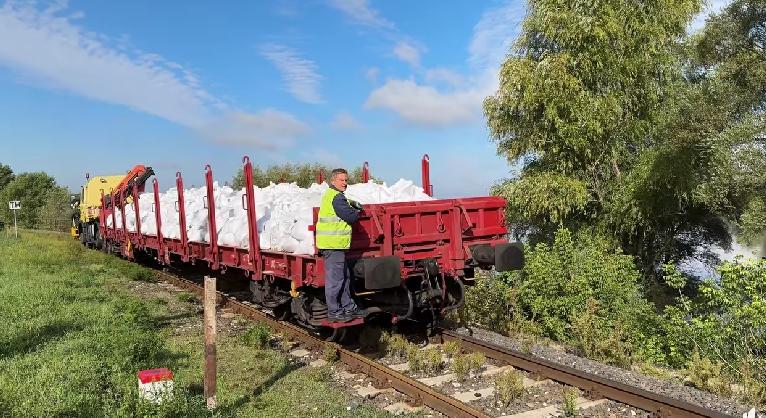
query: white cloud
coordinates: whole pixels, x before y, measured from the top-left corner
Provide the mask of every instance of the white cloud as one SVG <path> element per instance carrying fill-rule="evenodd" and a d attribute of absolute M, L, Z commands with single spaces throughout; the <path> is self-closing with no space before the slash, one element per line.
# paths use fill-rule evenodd
<path fill-rule="evenodd" d="M 293 142 L 296 138 L 307 135 L 310 131 L 309 127 L 290 114 L 272 109 L 266 109 L 258 113 L 232 112 L 209 123 L 202 127 L 200 131 L 204 137 L 215 142 L 219 142 L 234 145 L 252 145 L 267 148 L 280 148 Z"/>
<path fill-rule="evenodd" d="M 498 69 L 509 50 L 526 13 L 526 2 L 520 1 L 509 1 L 502 6 L 485 11 L 478 23 L 474 26 L 472 38 L 469 45 L 469 63 L 477 69 Z"/>
<path fill-rule="evenodd" d="M 407 63 L 416 68 L 420 66 L 420 48 L 417 47 L 406 41 L 399 41 L 395 46 L 393 50 L 394 55 L 399 59 Z"/>
<path fill-rule="evenodd" d="M 338 113 L 337 113 L 330 125 L 334 129 L 341 131 L 357 131 L 362 129 L 363 127 L 350 113 L 343 111 Z"/>
<path fill-rule="evenodd" d="M 444 126 L 469 121 L 477 118 L 481 113 L 481 102 L 484 98 L 482 91 L 471 89 L 452 92 L 440 92 L 432 86 L 420 85 L 412 80 L 402 80 L 392 79 L 372 92 L 365 103 L 365 107 L 371 109 L 384 109 L 394 112 L 407 121 L 420 125 L 431 126 Z"/>
<path fill-rule="evenodd" d="M 379 12 L 371 7 L 367 0 L 330 0 L 329 4 L 342 12 L 354 23 L 363 26 L 386 29 L 394 29 L 395 25 L 390 21 L 381 16 Z"/>
<path fill-rule="evenodd" d="M 318 91 L 318 85 L 321 77 L 317 72 L 317 67 L 315 63 L 309 60 L 300 57 L 296 51 L 286 46 L 275 44 L 264 44 L 259 49 L 260 53 L 275 65 L 281 73 L 288 90 L 296 99 L 308 103 L 320 103 L 322 100 Z"/>
<path fill-rule="evenodd" d="M 689 28 L 689 32 L 693 33 L 698 31 L 704 27 L 706 19 L 712 14 L 715 14 L 720 12 L 727 6 L 731 3 L 731 0 L 709 0 L 703 3 L 703 10 L 695 18 L 690 24 Z"/>
<path fill-rule="evenodd" d="M 188 73 L 154 55 L 142 54 L 134 56 L 109 48 L 103 44 L 101 37 L 72 24 L 70 18 L 57 16 L 60 7 L 40 11 L 27 6 L 19 6 L 11 2 L 0 7 L 0 64 L 13 68 L 28 77 L 34 83 L 67 91 L 96 100 L 122 105 L 184 125 L 189 126 L 207 114 L 206 108 L 212 100 L 211 96 L 197 85 L 195 79 Z"/>
<path fill-rule="evenodd" d="M 456 72 L 446 68 L 434 68 L 426 71 L 426 80 L 430 83 L 444 83 L 452 87 L 457 87 L 463 85 L 466 81 L 464 76 Z"/>
<path fill-rule="evenodd" d="M 371 67 L 365 70 L 365 78 L 374 83 L 376 83 L 378 79 L 380 73 L 380 69 L 376 67 Z"/>
<path fill-rule="evenodd" d="M 281 134 L 289 140 L 307 131 L 308 127 L 290 115 L 272 110 L 251 114 L 231 108 L 202 88 L 197 76 L 179 64 L 165 59 L 159 55 L 130 51 L 123 38 L 111 41 L 102 34 L 90 32 L 73 22 L 83 14 L 76 12 L 63 16 L 67 2 L 59 2 L 46 9 L 36 9 L 34 3 L 21 5 L 14 2 L 7 2 L 0 7 L 0 65 L 14 69 L 22 76 L 25 82 L 47 88 L 61 90 L 94 100 L 123 106 L 185 126 L 208 138 L 234 143 L 243 143 L 233 138 L 257 138 L 247 143 L 266 145 L 277 143 Z M 214 134 L 208 129 L 222 120 L 228 120 L 237 125 L 225 132 Z M 245 134 L 250 128 L 255 135 Z M 262 134 L 257 130 L 266 128 L 266 132 Z M 117 45 L 110 48 L 109 43 Z"/>
<path fill-rule="evenodd" d="M 471 69 L 468 74 L 462 75 L 447 68 L 433 68 L 425 71 L 425 82 L 419 82 L 414 79 L 390 79 L 383 85 L 372 91 L 365 102 L 365 108 L 389 110 L 410 123 L 431 127 L 439 127 L 480 121 L 482 113 L 482 100 L 497 90 L 498 70 L 511 45 L 525 14 L 525 2 L 509 1 L 501 6 L 486 11 L 474 28 L 468 49 L 468 62 Z"/>

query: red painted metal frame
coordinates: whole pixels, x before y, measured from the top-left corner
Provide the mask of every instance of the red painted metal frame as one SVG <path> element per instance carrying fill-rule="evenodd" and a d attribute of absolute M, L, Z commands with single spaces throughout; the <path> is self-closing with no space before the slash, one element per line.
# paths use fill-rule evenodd
<path fill-rule="evenodd" d="M 243 166 L 245 189 L 245 193 L 243 196 L 243 206 L 247 213 L 249 244 L 249 253 L 250 271 L 253 272 L 256 279 L 260 279 L 262 270 L 261 265 L 260 242 L 257 227 L 257 219 L 254 192 L 254 188 L 252 176 L 252 165 L 248 156 L 243 157 L 244 168 Z"/>
<path fill-rule="evenodd" d="M 189 261 L 188 242 L 186 223 L 186 221 L 184 191 L 184 186 L 182 176 L 180 172 L 176 172 L 176 183 L 178 199 L 176 203 L 179 214 L 179 225 L 181 241 L 180 240 L 181 249 L 180 253 L 182 261 L 185 262 Z"/>
<path fill-rule="evenodd" d="M 325 179 L 324 175 L 324 171 L 318 168 L 316 178 L 316 183 L 321 185 L 324 181 Z"/>
<path fill-rule="evenodd" d="M 218 238 L 215 214 L 215 200 L 213 184 L 213 174 L 211 166 L 209 164 L 204 167 L 207 196 L 208 221 L 209 239 L 209 249 L 210 257 L 201 257 L 209 260 L 210 267 L 214 270 L 220 269 L 220 256 L 218 248 Z"/>
<path fill-rule="evenodd" d="M 157 231 L 156 230 L 157 246 L 158 258 L 165 262 L 169 262 L 169 259 L 166 254 L 165 243 L 162 232 L 161 205 L 160 206 L 159 188 L 158 181 L 155 177 L 153 181 L 154 205 L 155 219 Z"/>
<path fill-rule="evenodd" d="M 493 245 L 507 242 L 504 215 L 505 200 L 498 197 L 475 197 L 467 198 L 366 205 L 353 229 L 349 258 L 394 255 L 401 257 L 401 276 L 405 278 L 416 272 L 415 261 L 432 258 L 438 263 L 443 273 L 458 277 L 462 276 L 470 255 L 470 246 L 484 243 Z M 147 250 L 155 251 L 159 260 L 167 262 L 172 254 L 185 262 L 207 261 L 212 269 L 231 268 L 240 269 L 257 281 L 269 276 L 292 280 L 296 287 L 307 286 L 324 287 L 323 259 L 318 256 L 276 252 L 261 249 L 258 236 L 255 197 L 253 190 L 252 165 L 248 157 L 243 157 L 245 189 L 243 204 L 247 214 L 249 249 L 218 245 L 214 203 L 213 172 L 209 165 L 205 165 L 206 200 L 210 234 L 209 243 L 188 241 L 182 175 L 176 172 L 180 234 L 180 239 L 164 238 L 161 232 L 161 221 L 157 181 L 154 182 L 158 236 L 149 236 L 138 233 L 129 233 L 125 228 L 124 205 L 119 205 L 123 215 L 123 229 L 106 230 L 107 238 L 114 241 L 123 248 L 123 253 L 132 256 L 126 248 L 128 241 L 134 248 L 144 244 Z M 423 156 L 424 185 L 430 185 L 428 177 L 428 157 Z M 319 208 L 314 208 L 313 216 L 315 222 Z"/>
<path fill-rule="evenodd" d="M 430 159 L 428 154 L 424 154 L 421 161 L 422 181 L 422 185 L 424 192 L 428 195 L 432 197 L 433 195 L 433 187 L 430 182 Z"/>
<path fill-rule="evenodd" d="M 362 168 L 362 182 L 365 183 L 369 182 L 370 177 L 369 168 L 369 162 L 365 161 Z"/>

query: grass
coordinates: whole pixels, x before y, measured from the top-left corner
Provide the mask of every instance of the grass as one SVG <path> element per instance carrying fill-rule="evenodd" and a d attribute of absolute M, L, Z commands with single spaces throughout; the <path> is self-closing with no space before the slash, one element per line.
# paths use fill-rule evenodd
<path fill-rule="evenodd" d="M 188 309 L 189 321 L 202 321 L 191 307 L 171 297 L 162 302 L 154 294 L 145 301 L 130 291 L 132 280 L 151 282 L 154 278 L 150 271 L 112 256 L 85 249 L 65 234 L 26 231 L 17 239 L 0 236 L 0 317 L 4 319 L 0 332 L 0 416 L 20 417 L 183 416 L 240 416 L 363 417 L 384 416 L 382 412 L 363 406 L 347 409 L 351 398 L 328 382 L 328 371 L 314 371 L 296 364 L 283 353 L 260 347 L 261 336 L 254 336 L 252 346 L 239 337 L 222 332 L 218 333 L 218 409 L 212 413 L 205 408 L 201 393 L 203 354 L 201 327 L 185 327 L 179 332 L 166 319 L 179 313 L 171 309 Z M 177 389 L 173 401 L 157 406 L 138 401 L 136 370 L 168 366 L 174 372 Z"/>

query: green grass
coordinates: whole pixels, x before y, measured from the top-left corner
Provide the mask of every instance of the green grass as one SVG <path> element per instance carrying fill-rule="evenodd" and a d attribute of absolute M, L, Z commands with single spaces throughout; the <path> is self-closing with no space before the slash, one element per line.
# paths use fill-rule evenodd
<path fill-rule="evenodd" d="M 382 412 L 363 406 L 347 410 L 350 398 L 328 381 L 328 373 L 300 367 L 279 352 L 247 344 L 239 337 L 219 332 L 218 355 L 218 408 L 213 414 L 205 409 L 201 393 L 202 371 L 202 337 L 200 327 L 192 327 L 182 332 L 174 331 L 166 319 L 177 314 L 178 304 L 191 312 L 194 308 L 171 298 L 160 302 L 158 296 L 142 300 L 129 291 L 131 280 L 152 281 L 152 274 L 147 270 L 115 257 L 82 248 L 77 242 L 62 234 L 25 231 L 18 240 L 0 235 L 0 317 L 4 321 L 0 331 L 0 416 L 36 417 L 65 416 L 255 416 L 348 417 L 384 416 Z M 173 401 L 158 407 L 140 402 L 137 395 L 136 370 L 166 366 L 174 371 L 177 390 Z"/>

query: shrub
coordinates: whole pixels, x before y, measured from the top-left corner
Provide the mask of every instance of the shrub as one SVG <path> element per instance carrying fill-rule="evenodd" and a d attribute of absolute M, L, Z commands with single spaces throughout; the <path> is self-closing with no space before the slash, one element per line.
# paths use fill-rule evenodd
<path fill-rule="evenodd" d="M 410 370 L 414 372 L 422 372 L 428 374 L 433 374 L 438 372 L 443 369 L 444 365 L 441 352 L 439 349 L 434 347 L 423 350 L 419 349 L 417 346 L 410 344 L 407 356 Z"/>
<path fill-rule="evenodd" d="M 403 359 L 408 357 L 409 351 L 411 344 L 403 337 L 399 335 L 395 334 L 387 337 L 383 336 L 382 340 L 386 348 L 386 353 L 392 357 Z"/>
<path fill-rule="evenodd" d="M 672 266 L 665 266 L 666 283 L 680 292 L 675 304 L 665 309 L 662 336 L 667 345 L 665 349 L 668 363 L 679 368 L 685 365 L 691 384 L 713 391 L 731 392 L 724 382 L 731 381 L 756 383 L 746 388 L 742 395 L 747 402 L 764 403 L 763 385 L 756 382 L 766 382 L 766 294 L 766 260 L 753 260 L 744 262 L 724 263 L 717 271 L 720 277 L 703 280 L 699 285 L 698 294 L 693 300 L 682 292 L 686 285 L 685 277 Z"/>
<path fill-rule="evenodd" d="M 523 395 L 526 391 L 523 384 L 523 377 L 517 370 L 510 370 L 500 374 L 496 377 L 494 382 L 495 386 L 495 392 L 496 400 L 505 406 L 509 405 L 512 402 Z"/>
<path fill-rule="evenodd" d="M 464 354 L 458 354 L 454 356 L 451 365 L 451 370 L 459 380 L 464 380 L 473 372 L 478 372 L 482 368 L 486 361 L 485 357 L 482 353 L 474 352 L 476 353 Z"/>
<path fill-rule="evenodd" d="M 722 372 L 722 364 L 713 362 L 707 358 L 701 358 L 698 352 L 695 351 L 688 363 L 685 372 L 689 384 L 699 389 L 706 390 L 724 396 L 729 397 L 732 395 L 731 386 L 727 378 Z"/>
<path fill-rule="evenodd" d="M 453 358 L 461 353 L 461 349 L 460 344 L 456 341 L 449 341 L 442 344 L 442 350 L 448 357 Z"/>
<path fill-rule="evenodd" d="M 639 274 L 631 256 L 623 254 L 615 243 L 598 235 L 590 235 L 585 231 L 575 236 L 566 229 L 559 229 L 552 244 L 541 243 L 526 250 L 526 265 L 522 271 L 496 274 L 490 279 L 479 280 L 476 286 L 468 290 L 464 315 L 468 321 L 488 329 L 507 334 L 537 335 L 575 346 L 580 352 L 615 364 L 626 365 L 635 354 L 649 353 L 652 347 L 649 338 L 657 327 L 658 318 L 649 302 L 642 297 Z"/>
<path fill-rule="evenodd" d="M 580 415 L 579 414 L 577 403 L 577 400 L 580 394 L 579 390 L 574 387 L 569 387 L 565 389 L 563 396 L 562 412 L 565 417 L 570 418 L 574 418 Z"/>

